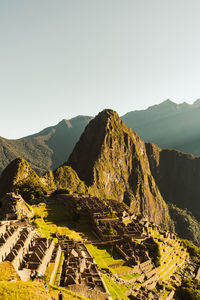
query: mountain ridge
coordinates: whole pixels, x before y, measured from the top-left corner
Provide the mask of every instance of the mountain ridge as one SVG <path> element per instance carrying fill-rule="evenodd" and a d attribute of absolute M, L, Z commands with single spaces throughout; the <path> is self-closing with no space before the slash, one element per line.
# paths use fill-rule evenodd
<path fill-rule="evenodd" d="M 4 138 L 0 138 L 0 172 L 14 159 L 22 155 L 31 165 L 36 172 L 40 175 L 44 173 L 49 169 L 54 169 L 66 161 L 72 150 L 76 142 L 79 138 L 85 125 L 90 121 L 91 117 L 84 116 L 80 116 L 67 120 L 63 120 L 56 125 L 48 127 L 37 133 L 20 139 L 14 140 L 9 140 Z"/>

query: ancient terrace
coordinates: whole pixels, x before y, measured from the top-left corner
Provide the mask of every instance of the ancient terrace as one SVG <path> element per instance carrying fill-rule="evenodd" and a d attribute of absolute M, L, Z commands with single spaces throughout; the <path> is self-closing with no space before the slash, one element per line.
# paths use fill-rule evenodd
<path fill-rule="evenodd" d="M 102 201 L 96 198 L 78 197 L 73 197 L 77 215 L 77 219 L 82 218 L 88 222 L 95 238 L 93 241 L 82 242 L 78 242 L 65 236 L 57 234 L 58 243 L 55 244 L 52 239 L 41 237 L 37 232 L 34 227 L 30 225 L 28 220 L 24 222 L 18 220 L 4 221 L 0 222 L 0 261 L 10 261 L 22 280 L 29 280 L 31 271 L 34 270 L 47 276 L 50 284 L 54 284 L 65 288 L 78 294 L 95 299 L 109 299 L 110 295 L 105 284 L 106 280 L 110 280 L 114 283 L 120 284 L 127 287 L 126 295 L 138 299 L 145 294 L 148 299 L 157 299 L 152 297 L 155 288 L 159 288 L 159 283 L 161 279 L 167 282 L 171 278 L 175 278 L 176 284 L 178 284 L 178 280 L 179 266 L 183 266 L 187 262 L 188 256 L 186 250 L 178 239 L 175 234 L 161 229 L 154 224 L 148 222 L 145 217 L 130 214 L 124 205 L 113 201 Z M 110 247 L 112 256 L 114 251 L 120 257 L 117 261 L 112 257 L 111 262 L 106 264 L 99 259 L 98 254 L 98 247 L 103 248 Z M 156 244 L 160 251 L 160 266 L 156 266 L 155 258 L 153 254 Z M 168 293 L 172 300 L 174 290 L 170 289 Z"/>
<path fill-rule="evenodd" d="M 148 221 L 146 217 L 139 215 L 130 214 L 124 205 L 115 201 L 101 201 L 95 197 L 91 198 L 83 197 L 85 198 L 75 198 L 76 208 L 78 212 L 79 216 L 84 216 L 88 218 L 94 233 L 99 239 L 99 241 L 93 242 L 93 245 L 113 245 L 115 251 L 124 259 L 120 264 L 107 266 L 112 268 L 113 275 L 115 272 L 115 268 L 126 266 L 131 267 L 131 273 L 139 274 L 137 278 L 133 278 L 129 281 L 121 280 L 119 276 L 120 274 L 113 276 L 123 283 L 131 284 L 135 282 L 136 286 L 131 289 L 129 294 L 139 299 L 140 291 L 141 287 L 145 288 L 151 292 L 156 286 L 157 288 L 159 279 L 168 280 L 178 269 L 178 268 L 184 265 L 188 258 L 188 254 L 181 241 L 179 241 L 175 234 L 162 229 L 154 224 Z M 155 266 L 153 251 L 154 253 L 155 245 L 160 248 L 160 266 Z M 174 292 L 170 289 L 170 297 L 173 297 Z M 122 276 L 127 274 L 121 273 Z"/>
<path fill-rule="evenodd" d="M 0 221 L 0 262 L 7 261 L 11 262 L 16 271 L 22 280 L 26 280 L 30 279 L 31 270 L 34 270 L 40 273 L 44 274 L 54 249 L 54 241 L 47 238 L 41 238 L 36 231 L 32 226 L 28 224 L 24 224 L 16 219 L 12 221 Z"/>

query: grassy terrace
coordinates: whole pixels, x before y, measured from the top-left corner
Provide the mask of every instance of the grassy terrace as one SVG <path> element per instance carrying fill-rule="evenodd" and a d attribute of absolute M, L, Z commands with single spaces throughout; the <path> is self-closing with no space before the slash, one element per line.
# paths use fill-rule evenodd
<path fill-rule="evenodd" d="M 96 262 L 100 268 L 109 268 L 108 266 L 112 264 L 116 264 L 122 262 L 124 262 L 117 254 L 113 252 L 113 256 L 111 253 L 111 247 L 98 247 L 91 244 L 87 244 L 86 246 L 90 253 L 94 258 Z"/>
<path fill-rule="evenodd" d="M 53 282 L 55 282 L 56 285 L 60 284 L 59 283 L 60 275 L 62 271 L 62 267 L 64 258 L 64 255 L 62 251 L 61 255 L 57 270 L 55 275 L 55 279 L 54 277 Z"/>
<path fill-rule="evenodd" d="M 121 279 L 130 280 L 134 278 L 138 278 L 140 275 L 141 274 L 133 273 L 131 274 L 122 275 L 119 277 L 123 278 Z"/>
<path fill-rule="evenodd" d="M 162 245 L 162 239 L 159 234 L 157 233 L 159 232 L 152 232 L 153 235 L 159 244 L 161 252 L 161 266 L 157 268 L 157 271 L 161 279 L 166 280 L 176 271 L 177 267 L 179 267 L 183 265 L 187 256 L 187 252 L 185 250 L 181 251 L 182 246 L 179 244 L 177 240 L 168 239 L 166 240 L 169 245 L 170 246 Z M 161 238 L 161 242 L 158 240 Z"/>
<path fill-rule="evenodd" d="M 73 238 L 76 240 L 81 240 L 82 238 L 82 233 L 69 228 L 70 224 L 66 222 L 66 213 L 64 208 L 63 210 L 63 206 L 57 205 L 50 205 L 47 210 L 46 204 L 42 204 L 37 206 L 33 205 L 32 208 L 34 212 L 34 216 L 33 221 L 34 224 L 39 227 L 38 230 L 39 233 L 46 237 L 51 237 L 52 233 L 58 232 L 59 233 L 63 235 L 67 235 L 71 238 Z"/>
<path fill-rule="evenodd" d="M 106 285 L 110 293 L 112 298 L 115 299 L 124 299 L 128 300 L 129 299 L 125 294 L 129 289 L 130 288 L 126 286 L 113 281 L 112 279 L 105 275 L 103 275 L 103 278 Z"/>
<path fill-rule="evenodd" d="M 58 299 L 58 295 L 60 291 L 62 291 L 64 298 L 64 300 L 69 300 L 73 299 L 82 300 L 89 300 L 89 299 L 82 296 L 76 294 L 64 288 L 55 286 L 53 285 L 49 285 L 49 291 L 50 295 L 56 299 Z"/>
<path fill-rule="evenodd" d="M 114 250 L 113 252 L 111 247 L 98 247 L 91 244 L 87 244 L 86 246 L 90 253 L 94 258 L 97 264 L 101 269 L 105 268 L 110 270 L 111 272 L 115 274 L 119 274 L 132 271 L 132 268 L 131 268 L 127 266 L 121 266 L 114 268 L 108 266 L 112 265 L 125 262 Z M 134 273 L 130 274 L 128 275 L 133 275 Z"/>

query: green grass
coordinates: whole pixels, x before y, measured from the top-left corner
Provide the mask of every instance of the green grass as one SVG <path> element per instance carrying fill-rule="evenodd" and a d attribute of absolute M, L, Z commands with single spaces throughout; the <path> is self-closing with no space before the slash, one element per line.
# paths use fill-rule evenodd
<path fill-rule="evenodd" d="M 5 281 L 16 280 L 16 281 L 20 280 L 20 279 L 13 266 L 10 262 L 6 261 L 1 263 L 0 264 L 0 281 Z"/>
<path fill-rule="evenodd" d="M 56 299 L 58 299 L 58 295 L 60 291 L 62 291 L 64 298 L 64 300 L 77 299 L 82 300 L 86 300 L 89 298 L 86 298 L 77 294 L 74 293 L 64 288 L 58 287 L 53 285 L 49 285 L 50 292 L 51 296 L 52 296 Z"/>
<path fill-rule="evenodd" d="M 114 300 L 118 298 L 119 299 L 123 299 L 127 300 L 129 299 L 125 294 L 125 293 L 129 288 L 126 287 L 126 286 L 113 281 L 112 279 L 105 275 L 103 275 L 103 279 L 113 299 Z"/>
<path fill-rule="evenodd" d="M 59 264 L 57 269 L 56 272 L 55 276 L 53 280 L 53 282 L 57 283 L 59 281 L 60 275 L 62 268 L 63 261 L 64 257 L 64 253 L 62 251 L 60 258 Z"/>
<path fill-rule="evenodd" d="M 56 263 L 49 263 L 49 265 L 46 270 L 45 275 L 44 273 L 47 282 L 51 281 L 50 280 L 51 275 L 53 271 L 55 264 Z"/>
<path fill-rule="evenodd" d="M 88 244 L 86 245 L 90 253 L 94 258 L 97 264 L 100 268 L 108 268 L 109 265 L 116 264 L 125 261 L 120 258 L 114 258 L 108 250 L 110 248 L 102 248 L 95 246 L 91 244 Z M 116 252 L 115 254 L 113 250 L 114 255 L 116 255 Z M 114 270 L 113 268 L 112 270 Z"/>
<path fill-rule="evenodd" d="M 133 269 L 131 267 L 125 266 L 121 266 L 116 268 L 111 268 L 112 272 L 116 274 L 121 274 L 127 272 L 131 272 Z"/>
<path fill-rule="evenodd" d="M 141 275 L 137 273 L 133 273 L 131 274 L 122 275 L 119 277 L 126 280 L 130 280 L 134 278 L 137 278 Z"/>
<path fill-rule="evenodd" d="M 66 213 L 66 209 L 61 205 L 47 205 L 43 203 L 41 204 L 32 206 L 34 212 L 34 216 L 35 216 L 32 220 L 34 224 L 38 226 L 40 228 L 41 232 L 39 231 L 40 235 L 42 231 L 42 234 L 47 237 L 51 237 L 52 234 L 57 232 L 61 234 L 62 235 L 66 235 L 77 240 L 82 240 L 81 233 L 69 228 L 67 223 L 69 211 L 68 213 Z"/>
<path fill-rule="evenodd" d="M 51 299 L 50 295 L 46 290 L 43 284 L 35 282 L 27 282 L 19 281 L 15 282 L 7 281 L 0 281 L 0 299 L 3 300 L 49 300 Z"/>

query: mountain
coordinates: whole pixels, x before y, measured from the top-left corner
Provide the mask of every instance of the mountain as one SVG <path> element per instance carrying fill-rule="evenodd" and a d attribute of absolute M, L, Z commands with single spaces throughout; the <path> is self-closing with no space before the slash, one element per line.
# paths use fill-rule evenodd
<path fill-rule="evenodd" d="M 103 199 L 113 199 L 124 203 L 129 206 L 131 211 L 137 214 L 145 214 L 156 224 L 168 227 L 172 225 L 171 224 L 167 206 L 162 197 L 151 173 L 144 143 L 137 135 L 122 122 L 117 113 L 111 110 L 104 110 L 92 120 L 90 121 L 71 154 L 66 164 L 60 166 L 54 171 L 48 171 L 43 177 L 39 177 L 31 168 L 25 160 L 21 158 L 17 158 L 6 167 L 0 178 L 0 194 L 12 191 L 18 192 L 22 195 L 24 199 L 29 201 L 42 196 L 49 190 L 64 189 L 72 193 L 87 194 Z"/>
<path fill-rule="evenodd" d="M 21 194 L 25 200 L 33 200 L 36 198 L 43 197 L 45 194 L 48 187 L 43 183 L 41 179 L 30 166 L 28 162 L 23 158 L 20 157 L 13 160 L 3 171 L 0 177 L 0 190 L 1 202 L 2 200 L 2 196 L 12 191 L 16 192 Z"/>
<path fill-rule="evenodd" d="M 162 104 L 152 106 L 145 110 L 130 112 L 121 117 L 125 124 L 133 129 L 146 142 L 156 143 L 160 148 L 171 148 L 179 150 L 186 153 L 190 153 L 200 157 L 200 134 L 199 129 L 200 121 L 199 117 L 200 113 L 200 100 L 198 100 L 191 105 L 186 103 L 178 104 L 166 99 Z M 69 120 L 63 120 L 56 125 L 47 128 L 33 135 L 19 139 L 11 140 L 0 137 L 0 173 L 14 159 L 20 156 L 24 157 L 30 164 L 33 169 L 40 175 L 44 173 L 49 169 L 53 170 L 61 165 L 67 160 L 80 136 L 83 132 L 85 127 L 93 117 L 87 116 L 78 116 Z"/>
<path fill-rule="evenodd" d="M 117 113 L 111 110 L 104 110 L 95 117 L 86 127 L 84 132 L 81 136 L 66 164 L 74 169 L 81 180 L 85 182 L 88 187 L 88 192 L 93 196 L 103 199 L 114 199 L 123 202 L 129 206 L 132 212 L 145 214 L 154 222 L 159 225 L 170 225 L 170 219 L 168 213 L 168 209 L 156 185 L 153 177 L 151 173 L 145 147 L 145 143 L 140 139 L 138 135 L 126 126 L 119 117 Z"/>
<path fill-rule="evenodd" d="M 170 214 L 170 216 L 174 222 L 175 228 L 175 230 L 179 237 L 192 241 L 197 245 L 200 246 L 200 222 L 197 221 L 194 217 L 191 212 L 188 211 L 188 209 L 181 209 L 179 208 L 175 205 L 170 203 L 168 206 Z"/>
<path fill-rule="evenodd" d="M 117 200 L 128 205 L 131 211 L 137 214 L 141 213 L 148 216 L 152 221 L 158 224 L 171 225 L 168 209 L 164 201 L 175 204 L 176 206 L 169 204 L 171 218 L 174 222 L 176 231 L 183 237 L 189 238 L 197 244 L 200 232 L 199 197 L 200 190 L 198 185 L 200 170 L 200 158 L 173 150 L 163 150 L 151 143 L 144 143 L 135 132 L 128 128 L 114 111 L 110 110 L 104 110 L 92 120 L 86 127 L 67 162 L 53 171 L 50 170 L 40 177 L 32 170 L 28 163 L 22 158 L 18 158 L 11 162 L 3 172 L 0 178 L 0 195 L 12 191 L 19 192 L 25 200 L 34 202 L 38 197 L 42 197 L 49 191 L 59 190 L 74 194 L 75 193 L 88 195 L 97 197 L 101 199 L 112 199 Z"/>
<path fill-rule="evenodd" d="M 200 192 L 200 188 L 199 184 L 200 178 L 200 158 L 174 150 L 163 150 L 156 146 L 150 143 L 146 143 L 146 151 L 148 156 L 151 172 L 160 191 L 165 201 L 172 203 L 183 209 L 187 208 L 195 216 L 198 221 L 200 221 L 200 204 L 199 200 Z"/>
<path fill-rule="evenodd" d="M 186 103 L 177 104 L 169 100 L 167 100 L 158 105 L 152 106 L 145 110 L 135 111 L 129 112 L 121 117 L 125 124 L 130 127 L 137 132 L 142 139 L 146 142 L 150 142 L 155 144 L 162 148 L 170 148 L 179 150 L 183 152 L 192 154 L 196 156 L 200 156 L 200 132 L 199 128 L 200 124 L 200 101 L 199 99 L 191 105 Z"/>
<path fill-rule="evenodd" d="M 91 119 L 93 117 L 85 116 L 78 116 L 69 120 L 63 120 L 56 125 L 45 129 L 36 134 L 30 136 L 15 140 L 10 140 L 0 137 L 0 173 L 11 161 L 20 156 L 24 157 L 30 164 L 33 169 L 39 174 L 43 173 L 49 169 L 54 169 L 66 161 L 73 149 L 75 144 L 79 138 L 85 127 Z"/>

